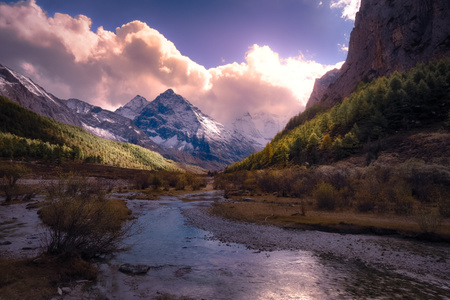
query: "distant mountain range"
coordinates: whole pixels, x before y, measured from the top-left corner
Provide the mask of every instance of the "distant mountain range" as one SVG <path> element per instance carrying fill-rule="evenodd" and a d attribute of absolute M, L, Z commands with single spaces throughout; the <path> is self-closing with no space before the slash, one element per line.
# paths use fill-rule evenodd
<path fill-rule="evenodd" d="M 136 144 L 158 152 L 162 152 L 158 145 L 153 142 L 146 134 L 138 129 L 131 120 L 118 114 L 87 103 L 77 99 L 62 100 L 63 102 L 78 118 L 81 122 L 82 128 L 100 137 L 111 140 Z"/>
<path fill-rule="evenodd" d="M 268 142 L 270 142 L 277 133 L 282 130 L 287 120 L 284 118 L 274 114 L 264 112 L 260 112 L 252 115 L 247 112 L 247 113 L 239 117 L 228 126 L 238 134 L 242 135 L 251 142 L 255 149 L 260 150 L 264 148 Z"/>
<path fill-rule="evenodd" d="M 261 150 L 265 145 L 284 125 L 282 120 L 275 115 L 262 113 L 252 116 L 248 113 L 239 118 L 227 127 L 208 116 L 182 96 L 169 89 L 150 102 L 143 97 L 138 95 L 125 105 L 113 112 L 77 99 L 62 100 L 48 93 L 29 78 L 1 65 L 0 66 L 0 94 L 41 115 L 47 116 L 64 123 L 78 126 L 100 137 L 111 140 L 136 144 L 158 152 L 173 160 L 197 165 L 209 169 L 219 169 L 240 160 L 255 151 Z"/>

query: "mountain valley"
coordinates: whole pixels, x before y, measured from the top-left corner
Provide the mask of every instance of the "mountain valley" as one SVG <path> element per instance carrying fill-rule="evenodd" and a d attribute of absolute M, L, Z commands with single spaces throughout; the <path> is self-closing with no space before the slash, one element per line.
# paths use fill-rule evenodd
<path fill-rule="evenodd" d="M 261 150 L 283 125 L 276 115 L 258 114 L 253 118 L 249 116 L 237 120 L 228 128 L 206 115 L 180 95 L 175 94 L 173 90 L 169 89 L 152 101 L 148 101 L 143 97 L 138 95 L 122 107 L 113 112 L 77 99 L 62 100 L 48 93 L 41 87 L 35 84 L 31 79 L 2 66 L 0 70 L 0 95 L 8 97 L 23 106 L 37 113 L 68 124 L 79 126 L 100 137 L 110 140 L 135 144 L 160 153 L 171 159 L 184 163 L 193 164 L 207 169 L 216 170 L 220 169 L 231 163 L 238 161 L 255 151 Z"/>

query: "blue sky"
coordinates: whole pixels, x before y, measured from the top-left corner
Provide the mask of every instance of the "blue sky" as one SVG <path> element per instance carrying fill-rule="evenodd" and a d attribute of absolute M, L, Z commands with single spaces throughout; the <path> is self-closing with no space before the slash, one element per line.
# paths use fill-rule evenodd
<path fill-rule="evenodd" d="M 138 94 L 151 100 L 170 87 L 207 113 L 221 122 L 229 122 L 241 114 L 267 112 L 289 117 L 303 110 L 313 87 L 315 80 L 331 69 L 340 67 L 345 59 L 356 12 L 359 7 L 359 0 L 168 0 L 128 1 L 80 0 L 74 1 L 46 0 L 0 1 L 0 63 L 5 65 L 27 76 L 50 92 L 62 99 L 75 98 L 112 110 L 126 103 Z"/>
<path fill-rule="evenodd" d="M 82 14 L 92 19 L 94 31 L 99 25 L 110 31 L 136 19 L 145 22 L 151 27 L 157 30 L 174 43 L 181 53 L 207 68 L 215 67 L 225 63 L 242 62 L 249 47 L 255 44 L 269 46 L 283 57 L 297 56 L 300 52 L 307 57 L 323 64 L 333 64 L 346 59 L 346 52 L 340 50 L 340 45 L 348 45 L 348 37 L 354 25 L 353 21 L 341 17 L 342 11 L 338 9 L 331 9 L 328 1 L 321 2 L 313 0 L 228 0 L 224 1 L 210 0 L 118 0 L 110 1 L 88 0 L 67 1 L 53 0 L 37 0 L 37 4 L 51 15 L 58 11 L 74 16 Z"/>

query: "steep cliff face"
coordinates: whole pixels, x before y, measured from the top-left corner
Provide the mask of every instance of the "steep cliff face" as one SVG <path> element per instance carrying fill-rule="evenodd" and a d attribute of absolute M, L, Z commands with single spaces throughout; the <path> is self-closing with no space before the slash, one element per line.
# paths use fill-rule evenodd
<path fill-rule="evenodd" d="M 316 84 L 306 108 L 318 103 L 328 106 L 335 104 L 351 94 L 359 82 L 371 80 L 378 77 L 388 75 L 395 71 L 406 71 L 420 62 L 424 62 L 450 56 L 450 0 L 362 0 L 360 10 L 356 16 L 355 25 L 350 38 L 348 57 L 336 77 L 335 81 L 331 83 L 324 89 L 322 84 Z"/>

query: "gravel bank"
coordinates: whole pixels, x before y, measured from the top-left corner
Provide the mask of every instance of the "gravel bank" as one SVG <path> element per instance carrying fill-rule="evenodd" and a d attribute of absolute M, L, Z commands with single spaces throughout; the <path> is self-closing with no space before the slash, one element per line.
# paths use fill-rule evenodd
<path fill-rule="evenodd" d="M 27 209 L 27 205 L 31 203 L 18 203 L 20 204 L 0 205 L 0 257 L 5 258 L 10 258 L 33 257 L 45 251 L 43 247 L 45 239 L 45 230 L 35 208 L 31 209 Z M 32 202 L 42 201 L 43 197 L 40 196 L 35 198 L 36 201 Z"/>
<path fill-rule="evenodd" d="M 391 271 L 416 278 L 420 280 L 438 284 L 450 290 L 450 246 L 445 244 L 437 244 L 427 243 L 390 237 L 330 233 L 315 231 L 287 230 L 278 227 L 230 221 L 209 214 L 207 208 L 184 209 L 184 214 L 195 226 L 213 233 L 211 238 L 226 242 L 245 244 L 248 248 L 263 251 L 290 250 L 300 250 L 311 251 L 320 256 L 331 256 L 350 261 L 359 261 L 370 267 L 385 271 Z"/>

